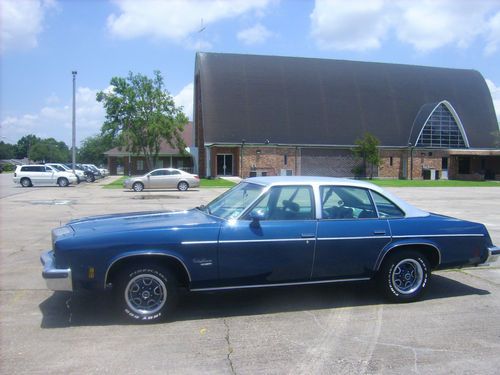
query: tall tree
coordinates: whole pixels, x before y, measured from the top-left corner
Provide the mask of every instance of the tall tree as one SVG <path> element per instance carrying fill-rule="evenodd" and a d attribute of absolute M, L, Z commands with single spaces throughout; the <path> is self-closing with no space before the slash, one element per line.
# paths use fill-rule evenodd
<path fill-rule="evenodd" d="M 362 165 L 363 177 L 367 177 L 367 169 L 370 165 L 370 174 L 369 178 L 373 179 L 374 167 L 378 167 L 380 164 L 380 157 L 378 147 L 380 143 L 378 139 L 373 135 L 369 133 L 365 133 L 364 137 L 355 141 L 356 146 L 353 151 L 356 156 L 362 160 Z"/>
<path fill-rule="evenodd" d="M 166 140 L 171 146 L 183 153 L 186 146 L 182 138 L 182 133 L 188 120 L 182 111 L 182 107 L 176 107 L 173 98 L 165 88 L 162 76 L 159 71 L 155 71 L 152 79 L 142 74 L 129 73 L 128 78 L 114 77 L 111 80 L 112 91 L 106 92 L 102 91 L 97 94 L 97 101 L 102 102 L 106 111 L 106 120 L 102 127 L 102 135 L 108 135 L 117 140 L 118 144 L 131 153 L 144 155 L 149 171 L 156 163 L 162 139 Z"/>
<path fill-rule="evenodd" d="M 15 157 L 19 159 L 23 158 L 28 157 L 31 147 L 32 147 L 37 143 L 41 141 L 42 140 L 33 134 L 29 134 L 19 139 L 17 143 Z"/>
<path fill-rule="evenodd" d="M 3 141 L 0 141 L 0 159 L 10 159 L 14 158 L 16 149 L 16 146 L 8 143 L 4 143 Z"/>
<path fill-rule="evenodd" d="M 30 148 L 29 153 L 29 158 L 36 161 L 41 162 L 68 162 L 70 153 L 68 146 L 63 142 L 59 142 L 52 138 L 48 138 L 46 139 L 42 139 L 37 142 Z"/>
<path fill-rule="evenodd" d="M 113 140 L 110 136 L 98 135 L 88 137 L 82 141 L 81 146 L 78 151 L 78 158 L 81 162 L 90 163 L 98 165 L 102 165 L 106 163 L 106 158 L 104 152 L 110 149 L 115 146 Z"/>

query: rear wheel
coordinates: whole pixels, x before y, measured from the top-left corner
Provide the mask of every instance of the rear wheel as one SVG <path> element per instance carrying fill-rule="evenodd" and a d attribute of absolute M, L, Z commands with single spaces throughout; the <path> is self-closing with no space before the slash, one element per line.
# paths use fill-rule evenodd
<path fill-rule="evenodd" d="M 95 181 L 95 177 L 91 174 L 87 174 L 85 180 L 86 178 L 86 182 L 93 182 Z"/>
<path fill-rule="evenodd" d="M 189 184 L 185 181 L 180 181 L 177 186 L 178 190 L 180 191 L 184 191 L 188 190 L 189 186 Z"/>
<path fill-rule="evenodd" d="M 136 182 L 132 185 L 132 189 L 137 192 L 141 192 L 144 188 L 144 185 L 140 182 Z"/>
<path fill-rule="evenodd" d="M 174 308 L 177 301 L 177 281 L 173 273 L 168 269 L 155 264 L 145 263 L 144 264 L 132 265 L 123 270 L 118 276 L 117 286 L 115 291 L 118 305 L 122 315 L 130 320 L 138 322 L 155 322 L 165 319 Z"/>
<path fill-rule="evenodd" d="M 32 185 L 32 183 L 30 179 L 28 178 L 22 178 L 20 181 L 21 186 L 24 187 L 31 187 Z"/>
<path fill-rule="evenodd" d="M 430 276 L 430 266 L 427 258 L 417 251 L 408 250 L 397 251 L 390 255 L 384 262 L 379 272 L 379 285 L 385 295 L 394 302 L 411 302 L 421 298 L 427 287 Z"/>
<path fill-rule="evenodd" d="M 61 187 L 67 187 L 69 185 L 69 181 L 65 178 L 59 178 L 58 181 L 58 185 Z"/>

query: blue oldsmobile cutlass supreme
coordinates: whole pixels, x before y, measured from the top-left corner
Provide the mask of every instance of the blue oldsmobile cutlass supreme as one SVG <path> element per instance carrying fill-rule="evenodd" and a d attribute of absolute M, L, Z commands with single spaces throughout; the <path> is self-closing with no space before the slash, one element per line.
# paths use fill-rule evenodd
<path fill-rule="evenodd" d="M 353 180 L 315 177 L 264 177 L 246 179 L 207 205 L 180 212 L 135 213 L 93 217 L 73 221 L 52 231 L 53 250 L 43 253 L 41 259 L 44 266 L 43 275 L 50 289 L 66 291 L 85 289 L 104 290 L 112 287 L 122 314 L 132 320 L 155 321 L 165 317 L 175 304 L 178 287 L 185 287 L 192 291 L 202 291 L 367 280 L 375 278 L 386 296 L 395 301 L 405 302 L 417 300 L 428 286 L 431 270 L 481 264 L 491 261 L 500 254 L 500 248 L 493 245 L 485 225 L 429 213 L 418 209 L 372 184 Z"/>

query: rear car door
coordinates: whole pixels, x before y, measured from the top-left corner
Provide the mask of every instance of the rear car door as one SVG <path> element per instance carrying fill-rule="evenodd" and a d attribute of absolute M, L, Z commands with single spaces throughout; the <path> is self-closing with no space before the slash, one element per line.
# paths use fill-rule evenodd
<path fill-rule="evenodd" d="M 357 187 L 332 185 L 332 186 L 320 186 L 320 194 L 322 213 L 322 219 L 318 222 L 317 243 L 312 278 L 316 280 L 342 278 L 366 278 L 371 276 L 370 271 L 375 263 L 380 252 L 391 240 L 390 228 L 387 219 L 379 217 L 370 193 L 367 189 Z"/>

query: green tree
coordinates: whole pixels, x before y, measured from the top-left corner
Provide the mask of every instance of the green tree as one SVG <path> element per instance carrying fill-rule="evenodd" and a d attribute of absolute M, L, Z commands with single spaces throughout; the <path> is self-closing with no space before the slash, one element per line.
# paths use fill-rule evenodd
<path fill-rule="evenodd" d="M 373 179 L 374 167 L 378 167 L 380 164 L 380 157 L 378 147 L 380 143 L 378 139 L 373 135 L 369 133 L 365 133 L 364 137 L 355 141 L 356 146 L 353 150 L 356 157 L 362 159 L 362 165 L 361 170 L 363 178 L 368 176 L 367 171 L 368 165 L 370 168 L 370 173 L 369 178 Z"/>
<path fill-rule="evenodd" d="M 35 145 L 37 143 L 41 141 L 42 140 L 33 134 L 29 134 L 29 135 L 24 136 L 18 140 L 16 147 L 15 157 L 19 159 L 23 158 L 28 157 L 31 147 Z"/>
<path fill-rule="evenodd" d="M 104 152 L 110 149 L 115 146 L 112 137 L 108 136 L 100 135 L 96 135 L 94 136 L 88 137 L 82 141 L 81 146 L 78 151 L 78 159 L 82 162 L 94 164 L 98 165 L 102 165 L 106 163 L 106 158 Z"/>
<path fill-rule="evenodd" d="M 49 138 L 40 140 L 32 146 L 29 151 L 29 159 L 40 162 L 68 162 L 70 153 L 68 146 L 63 142 L 59 142 L 52 138 Z"/>
<path fill-rule="evenodd" d="M 164 88 L 163 79 L 159 71 L 155 71 L 153 79 L 141 74 L 129 73 L 128 78 L 113 77 L 110 82 L 113 89 L 109 92 L 98 92 L 97 101 L 102 102 L 106 112 L 106 120 L 102 127 L 101 133 L 105 136 L 109 136 L 116 140 L 118 145 L 126 148 L 126 150 L 134 154 L 142 154 L 146 159 L 147 166 L 150 170 L 156 163 L 162 139 L 166 140 L 171 146 L 183 153 L 186 146 L 182 138 L 182 133 L 188 120 L 182 111 L 182 107 L 176 107 L 173 98 Z"/>
<path fill-rule="evenodd" d="M 17 146 L 7 143 L 2 142 L 4 141 L 0 141 L 0 159 L 12 159 L 15 157 L 16 147 Z"/>

